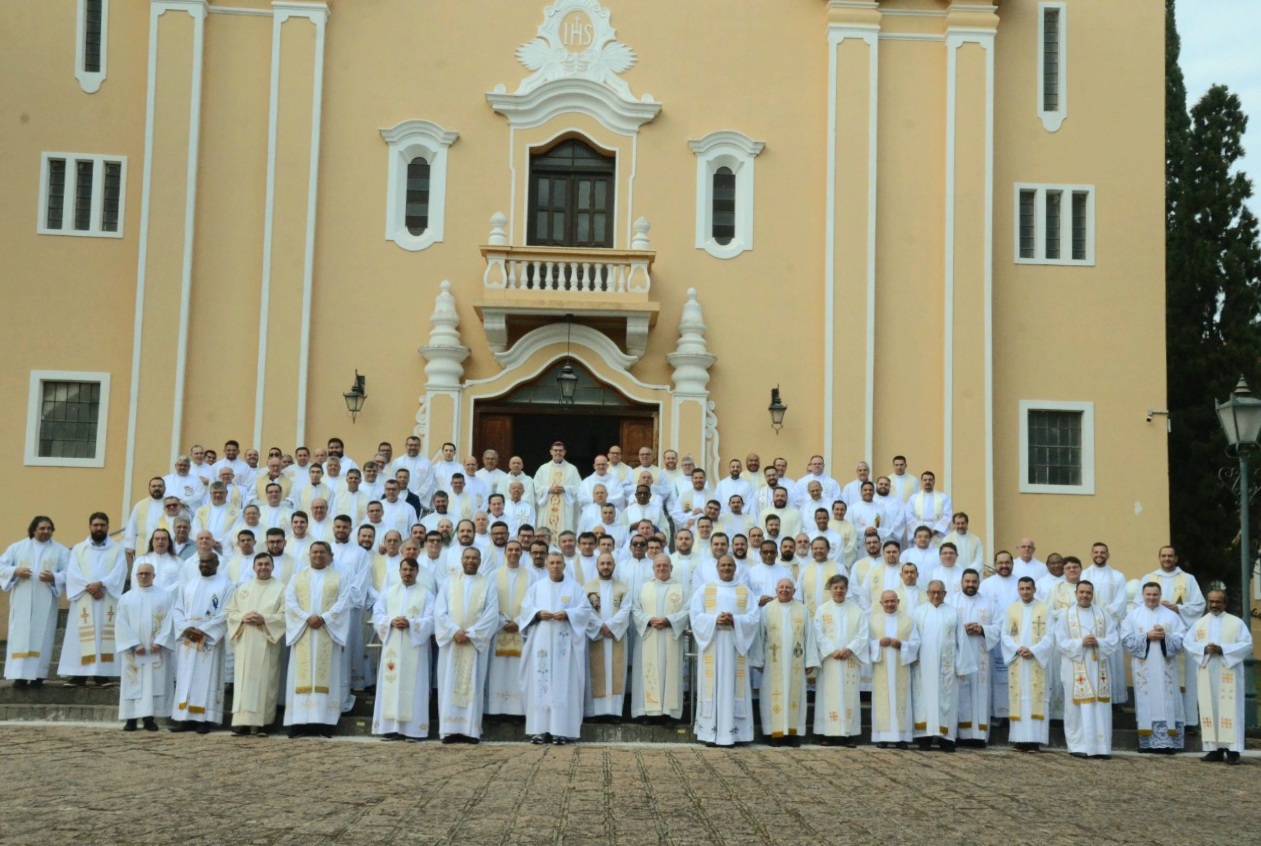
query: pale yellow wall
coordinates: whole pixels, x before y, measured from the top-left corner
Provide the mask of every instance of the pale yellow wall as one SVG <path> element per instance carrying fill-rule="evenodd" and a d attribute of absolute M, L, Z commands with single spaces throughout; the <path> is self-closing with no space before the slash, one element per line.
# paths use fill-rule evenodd
<path fill-rule="evenodd" d="M 993 239 L 995 539 L 1004 546 L 1033 533 L 1043 550 L 1082 551 L 1097 535 L 1112 542 L 1116 563 L 1131 573 L 1147 567 L 1168 526 L 1163 427 L 1142 420 L 1147 407 L 1163 408 L 1162 126 L 1163 10 L 1145 0 L 1069 4 L 1069 118 L 1057 134 L 1046 133 L 1036 115 L 1036 11 L 1032 3 L 1003 3 L 995 46 Z M 610 0 L 614 27 L 639 60 L 623 77 L 638 97 L 650 92 L 664 107 L 639 133 L 632 214 L 650 220 L 658 322 L 632 375 L 646 383 L 667 384 L 686 289 L 697 287 L 707 323 L 723 457 L 785 454 L 795 475 L 823 442 L 827 124 L 827 9 L 823 2 L 743 4 L 705 0 L 663 4 Z M 440 280 L 453 282 L 469 379 L 498 373 L 477 314 L 490 214 L 511 211 L 510 126 L 484 99 L 497 83 L 513 90 L 526 73 L 512 53 L 535 34 L 545 3 L 419 2 L 337 2 L 327 24 L 306 434 L 312 446 L 337 433 L 361 462 L 383 438 L 402 446 L 425 390 L 423 346 Z M 0 183 L 15 187 L 19 213 L 1 218 L 8 291 L 24 291 L 0 317 L 7 356 L 0 387 L 24 399 L 30 368 L 109 370 L 113 375 L 107 466 L 102 471 L 22 468 L 19 436 L 0 455 L 0 473 L 60 522 L 70 542 L 93 506 L 117 512 L 122 490 L 143 163 L 148 3 L 112 2 L 108 75 L 100 93 L 86 96 L 73 78 L 74 4 L 11 4 L 0 7 L 0 113 L 9 129 L 0 145 Z M 253 439 L 272 19 L 212 14 L 208 17 L 183 445 Z M 943 41 L 879 42 L 875 468 L 885 472 L 893 452 L 906 452 L 914 469 L 941 469 L 943 405 L 946 53 Z M 188 15 L 167 13 L 161 26 L 159 91 L 172 94 L 155 119 L 161 211 L 151 225 L 151 270 L 142 361 L 142 407 L 135 479 L 168 470 L 179 268 L 187 113 L 177 107 L 189 69 Z M 295 446 L 302 251 L 305 243 L 313 24 L 290 18 L 283 28 L 272 289 L 263 445 Z M 416 117 L 460 133 L 448 154 L 445 241 L 418 253 L 384 239 L 387 149 L 379 131 Z M 1092 399 L 1096 404 L 1096 497 L 1018 495 L 1016 407 L 1020 399 Z M 120 240 L 35 236 L 40 151 L 127 154 L 126 237 Z M 755 250 L 723 262 L 694 247 L 696 159 L 686 142 L 729 128 L 767 144 L 756 162 Z M 1097 267 L 1017 267 L 1012 260 L 1012 186 L 1015 181 L 1089 183 L 1097 185 Z M 830 469 L 842 482 L 850 479 L 865 415 L 861 395 L 836 397 L 837 446 Z M 956 354 L 978 362 L 975 287 L 956 306 Z M 629 141 L 579 117 L 518 135 L 516 149 L 571 123 L 626 157 Z M 367 375 L 369 400 L 351 426 L 342 399 L 356 368 Z M 885 32 L 941 34 L 945 18 L 885 17 Z M 776 383 L 790 408 L 783 433 L 773 435 L 765 406 Z M 955 475 L 977 474 L 985 445 L 955 448 Z M 853 345 L 841 329 L 836 345 L 842 366 L 864 368 L 865 344 Z M 958 170 L 969 209 L 978 205 L 975 158 Z M 838 225 L 857 224 L 865 197 L 840 199 Z M 24 432 L 25 400 L 0 410 L 8 432 Z M 974 128 L 980 103 L 974 84 L 960 101 L 961 116 Z M 0 516 L 2 537 L 20 537 L 29 514 Z M 840 53 L 842 73 L 863 70 L 864 52 Z M 38 312 L 58 315 L 56 338 L 30 320 Z M 978 48 L 966 46 L 963 73 L 974 83 Z M 975 392 L 984 375 L 970 372 L 955 392 Z M 882 5 L 944 10 L 944 1 Z M 978 518 L 985 508 L 973 495 L 960 504 Z M 617 238 L 625 246 L 627 217 L 620 217 Z M 957 236 L 976 248 L 976 228 Z M 518 166 L 518 211 L 526 182 Z M 965 270 L 974 286 L 975 248 Z"/>

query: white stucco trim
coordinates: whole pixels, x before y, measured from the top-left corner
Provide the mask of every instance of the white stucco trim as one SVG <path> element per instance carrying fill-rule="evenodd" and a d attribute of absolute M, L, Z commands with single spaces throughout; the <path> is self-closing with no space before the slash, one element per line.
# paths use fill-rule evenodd
<path fill-rule="evenodd" d="M 101 24 L 100 67 L 99 71 L 90 72 L 85 69 L 86 55 L 86 0 L 78 0 L 77 11 L 75 75 L 84 93 L 92 94 L 98 91 L 106 77 L 109 34 L 109 10 L 110 0 L 101 0 Z"/>
<path fill-rule="evenodd" d="M 731 259 L 753 248 L 754 216 L 754 161 L 765 147 L 765 142 L 756 141 L 735 130 L 717 130 L 700 139 L 687 142 L 697 159 L 696 216 L 695 246 L 720 259 Z M 721 167 L 729 168 L 735 177 L 735 232 L 731 242 L 722 245 L 712 236 L 713 220 L 713 178 Z"/>
<path fill-rule="evenodd" d="M 40 164 L 40 183 L 36 234 L 81 237 L 120 238 L 124 237 L 126 208 L 127 156 L 53 152 L 42 152 Z M 87 230 L 78 230 L 73 227 L 74 203 L 77 192 L 77 164 L 90 161 L 93 165 L 90 224 Z M 49 182 L 50 164 L 51 160 L 63 160 L 65 164 L 65 178 L 62 194 L 62 218 L 60 228 L 48 228 Z M 105 164 L 116 164 L 120 165 L 118 211 L 116 228 L 111 232 L 103 228 Z"/>
<path fill-rule="evenodd" d="M 436 243 L 441 243 L 444 237 L 446 166 L 448 149 L 459 137 L 457 132 L 445 130 L 436 123 L 420 119 L 401 121 L 393 127 L 379 131 L 389 147 L 386 222 L 386 239 L 409 251 L 420 251 Z M 410 162 L 417 157 L 422 157 L 430 164 L 428 226 L 420 235 L 411 235 L 406 226 L 406 208 L 407 172 Z"/>
<path fill-rule="evenodd" d="M 505 116 L 514 128 L 524 129 L 535 128 L 562 114 L 573 112 L 590 115 L 611 131 L 628 136 L 636 134 L 641 126 L 655 119 L 662 109 L 661 103 L 647 101 L 628 101 L 619 96 L 605 85 L 585 79 L 570 78 L 547 81 L 525 94 L 510 94 L 503 90 L 492 91 L 485 95 L 493 110 Z"/>
<path fill-rule="evenodd" d="M 1037 60 L 1036 79 L 1037 113 L 1045 129 L 1050 132 L 1057 132 L 1067 116 L 1067 5 L 1062 2 L 1040 2 L 1038 6 L 1038 22 L 1036 54 Z M 1058 108 L 1053 110 L 1044 110 L 1045 78 L 1044 70 L 1047 58 L 1045 48 L 1045 29 L 1049 11 L 1058 11 Z"/>
<path fill-rule="evenodd" d="M 32 370 L 30 375 L 27 410 L 27 420 L 23 464 L 27 466 L 94 468 L 104 468 L 109 414 L 110 372 Z M 49 381 L 62 382 L 94 382 L 100 384 L 100 395 L 95 455 L 89 458 L 62 458 L 42 457 L 38 455 L 39 436 L 42 419 L 42 385 Z"/>

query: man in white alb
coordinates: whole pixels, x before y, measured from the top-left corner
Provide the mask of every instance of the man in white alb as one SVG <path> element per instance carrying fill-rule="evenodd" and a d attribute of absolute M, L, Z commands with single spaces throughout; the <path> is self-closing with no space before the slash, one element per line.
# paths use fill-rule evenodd
<path fill-rule="evenodd" d="M 1227 596 L 1224 590 L 1210 590 L 1206 597 L 1208 613 L 1195 623 L 1184 639 L 1184 647 L 1194 660 L 1198 672 L 1199 714 L 1202 747 L 1206 754 L 1200 760 L 1238 765 L 1245 743 L 1245 680 L 1242 663 L 1253 651 L 1250 623 L 1225 612 Z"/>
<path fill-rule="evenodd" d="M 682 718 L 684 682 L 686 663 L 684 639 L 688 624 L 688 593 L 685 586 L 673 577 L 673 568 L 670 558 L 660 553 L 653 560 L 653 580 L 645 583 L 634 600 L 632 610 L 632 623 L 638 635 L 633 645 L 632 717 L 676 721 Z"/>
<path fill-rule="evenodd" d="M 581 479 L 576 468 L 565 460 L 566 450 L 563 442 L 555 441 L 550 448 L 551 460 L 539 468 L 533 479 L 537 509 L 537 525 L 551 530 L 553 536 L 558 536 L 562 531 L 574 529 L 576 524 L 575 510 Z"/>
<path fill-rule="evenodd" d="M 472 544 L 462 549 L 459 572 L 449 577 L 436 598 L 434 617 L 435 638 L 438 645 L 438 670 L 439 734 L 443 743 L 480 743 L 490 644 L 500 627 L 498 592 L 490 579 L 478 572 L 481 562 L 481 552 Z"/>
<path fill-rule="evenodd" d="M 57 622 L 58 603 L 66 584 L 66 570 L 70 557 L 69 550 L 53 540 L 54 524 L 50 517 L 38 515 L 28 525 L 28 538 L 10 545 L 0 558 L 0 589 L 9 594 L 8 632 L 6 645 L 5 678 L 13 681 L 16 688 L 41 687 L 50 670 Z"/>
<path fill-rule="evenodd" d="M 1049 624 L 1046 604 L 1035 600 L 1035 585 L 1032 578 L 1026 577 L 1018 581 L 1019 600 L 1008 607 L 1001 615 L 1002 625 L 1001 649 L 1008 668 L 1009 708 L 1009 740 L 1013 747 L 1022 752 L 1038 752 L 1049 740 L 1047 667 L 1049 656 L 1055 649 L 1054 632 Z"/>
<path fill-rule="evenodd" d="M 1179 669 L 1183 662 L 1183 643 L 1185 628 L 1177 612 L 1161 604 L 1162 589 L 1160 583 L 1149 581 L 1141 585 L 1142 603 L 1127 615 L 1121 626 L 1121 644 L 1131 656 L 1130 667 L 1134 684 L 1136 717 L 1140 753 L 1175 754 L 1185 747 L 1185 724 L 1182 695 L 1179 684 Z"/>
<path fill-rule="evenodd" d="M 299 571 L 288 584 L 285 594 L 286 616 L 286 642 L 290 649 L 286 686 L 284 723 L 291 737 L 317 736 L 330 737 L 341 715 L 347 665 L 342 657 L 348 641 L 355 588 L 351 580 L 333 566 L 331 545 L 323 541 L 311 542 L 308 552 L 311 565 Z"/>
<path fill-rule="evenodd" d="M 932 580 L 927 587 L 928 602 L 914 609 L 913 618 L 920 642 L 918 660 L 912 667 L 912 694 L 915 738 L 920 750 L 929 750 L 935 737 L 944 752 L 954 752 L 956 745 L 960 681 L 977 669 L 965 624 L 956 607 L 945 603 L 946 593 L 945 585 L 939 580 Z"/>
<path fill-rule="evenodd" d="M 275 561 L 269 552 L 253 556 L 253 577 L 239 583 L 227 605 L 227 639 L 233 654 L 233 681 L 232 734 L 239 736 L 249 734 L 265 736 L 267 726 L 275 721 L 279 692 L 282 655 L 286 634 L 285 582 L 276 577 Z"/>
<path fill-rule="evenodd" d="M 127 563 L 122 546 L 109 537 L 109 517 L 101 512 L 96 512 L 89 516 L 89 538 L 71 548 L 65 571 L 65 593 L 70 605 L 58 670 L 59 675 L 71 677 L 66 686 L 84 686 L 89 675 L 98 686 L 111 686 L 120 674 L 115 657 L 115 620 L 127 573 Z"/>
<path fill-rule="evenodd" d="M 525 638 L 524 652 L 520 672 L 526 716 L 526 732 L 534 744 L 550 743 L 560 746 L 580 736 L 583 716 L 583 702 L 587 671 L 587 635 L 593 612 L 586 593 L 567 573 L 563 555 L 551 551 L 546 560 L 547 578 L 537 581 L 528 589 L 517 621 Z"/>
<path fill-rule="evenodd" d="M 212 552 L 198 559 L 198 577 L 187 580 L 177 589 L 162 644 L 174 653 L 175 669 L 175 692 L 170 714 L 173 724 L 172 731 L 191 731 L 204 735 L 223 719 L 224 681 L 227 629 L 226 608 L 235 587 L 225 574 L 219 573 L 219 557 Z"/>
<path fill-rule="evenodd" d="M 1107 759 L 1111 757 L 1112 723 L 1111 705 L 1112 691 L 1117 685 L 1124 685 L 1124 675 L 1118 680 L 1110 674 L 1109 656 L 1120 647 L 1118 633 L 1109 615 L 1101 608 L 1092 604 L 1094 589 L 1090 581 L 1082 580 L 1076 588 L 1076 604 L 1059 617 L 1055 625 L 1055 640 L 1061 659 L 1061 678 L 1065 695 L 1064 716 L 1065 735 L 1070 752 L 1074 757 Z"/>
<path fill-rule="evenodd" d="M 689 614 L 699 653 L 697 683 L 699 687 L 694 730 L 697 738 L 708 746 L 728 746 L 753 740 L 754 732 L 750 666 L 761 662 L 756 648 L 759 623 L 759 607 L 748 586 L 736 581 L 736 563 L 730 555 L 722 554 L 716 562 L 717 578 L 698 587 L 692 595 Z"/>
<path fill-rule="evenodd" d="M 122 666 L 119 708 L 119 719 L 124 721 L 123 731 L 136 731 L 140 719 L 146 731 L 157 731 L 156 717 L 170 714 L 171 678 L 171 654 L 160 643 L 174 597 L 165 590 L 154 586 L 154 566 L 146 561 L 136 564 L 135 584 L 119 601 L 117 623 L 117 647 Z"/>
<path fill-rule="evenodd" d="M 377 597 L 373 610 L 372 621 L 381 643 L 380 665 L 378 669 L 372 733 L 388 740 L 423 740 L 429 733 L 430 654 L 433 630 L 434 594 L 416 582 L 420 565 L 415 558 L 404 558 L 399 565 L 399 578 L 388 590 Z"/>

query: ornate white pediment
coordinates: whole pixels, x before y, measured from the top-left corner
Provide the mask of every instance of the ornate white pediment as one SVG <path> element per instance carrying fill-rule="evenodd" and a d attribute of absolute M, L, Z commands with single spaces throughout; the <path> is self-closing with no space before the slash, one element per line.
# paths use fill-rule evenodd
<path fill-rule="evenodd" d="M 596 0 L 558 0 L 544 10 L 544 21 L 538 28 L 536 37 L 517 48 L 516 57 L 530 73 L 511 94 L 503 83 L 486 95 L 489 103 L 515 126 L 526 128 L 537 126 L 564 111 L 578 111 L 592 115 L 609 129 L 625 134 L 634 134 L 641 125 L 654 119 L 662 107 L 648 93 L 637 100 L 620 75 L 635 64 L 637 57 L 630 47 L 616 39 L 616 33 L 610 22 L 610 12 Z"/>

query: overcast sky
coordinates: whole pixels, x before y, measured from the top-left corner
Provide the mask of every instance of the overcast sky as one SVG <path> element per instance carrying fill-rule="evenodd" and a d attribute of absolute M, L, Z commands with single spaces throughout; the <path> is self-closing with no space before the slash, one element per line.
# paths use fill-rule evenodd
<path fill-rule="evenodd" d="M 1243 109 L 1250 119 L 1244 140 L 1245 155 L 1240 164 L 1253 183 L 1253 196 L 1249 204 L 1254 213 L 1261 215 L 1261 199 L 1257 196 L 1261 187 L 1261 0 L 1180 0 L 1177 4 L 1177 26 L 1181 39 L 1181 64 L 1184 74 L 1190 108 L 1213 84 L 1224 84 L 1240 98 Z"/>

